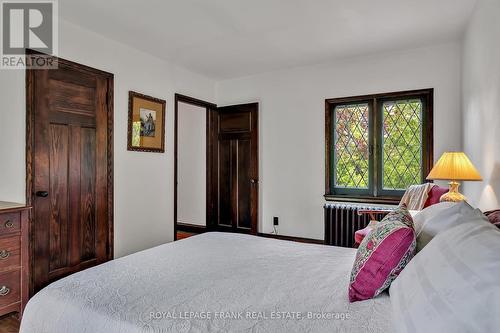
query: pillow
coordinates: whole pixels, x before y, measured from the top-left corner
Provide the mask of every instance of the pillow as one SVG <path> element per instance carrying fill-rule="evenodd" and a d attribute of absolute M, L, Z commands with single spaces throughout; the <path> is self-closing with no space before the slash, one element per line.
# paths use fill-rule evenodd
<path fill-rule="evenodd" d="M 463 201 L 458 203 L 453 203 L 449 208 L 445 208 L 435 215 L 424 222 L 417 232 L 416 236 L 417 238 L 417 252 L 421 251 L 437 234 L 454 226 L 462 224 L 474 219 L 486 219 L 480 210 L 472 208 L 467 202 Z"/>
<path fill-rule="evenodd" d="M 363 240 L 358 248 L 354 264 L 352 269 L 349 287 L 349 301 L 352 302 L 373 298 L 389 287 L 391 283 L 415 254 L 416 242 L 412 219 L 406 207 L 402 206 L 387 215 L 381 222 L 377 223 L 373 229 Z"/>
<path fill-rule="evenodd" d="M 428 197 L 424 205 L 424 208 L 426 208 L 433 205 L 438 204 L 440 201 L 441 196 L 449 191 L 449 189 L 447 188 L 436 185 L 431 188 L 431 189 L 428 194 Z"/>
<path fill-rule="evenodd" d="M 493 224 L 499 228 L 500 228 L 500 210 L 494 210 L 492 211 L 488 211 L 484 213 L 484 214 L 492 224 Z"/>
<path fill-rule="evenodd" d="M 420 211 L 415 215 L 413 216 L 414 228 L 417 238 L 421 231 L 425 222 L 433 218 L 438 214 L 447 209 L 457 204 L 453 202 L 443 202 L 428 207 Z"/>
<path fill-rule="evenodd" d="M 413 228 L 414 225 L 412 216 L 408 209 L 406 204 L 402 204 L 395 209 L 387 214 L 379 223 L 391 221 L 398 221 L 404 224 L 409 227 Z"/>
<path fill-rule="evenodd" d="M 500 230 L 480 218 L 476 218 L 449 229 L 437 235 L 406 267 L 390 287 L 390 297 L 395 328 L 395 332 L 496 332 L 500 326 L 500 281 Z"/>

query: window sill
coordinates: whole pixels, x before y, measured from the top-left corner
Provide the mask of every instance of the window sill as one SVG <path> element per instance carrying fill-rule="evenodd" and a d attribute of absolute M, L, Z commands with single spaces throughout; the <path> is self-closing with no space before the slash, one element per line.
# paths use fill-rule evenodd
<path fill-rule="evenodd" d="M 401 198 L 395 197 L 369 197 L 367 196 L 363 197 L 359 196 L 355 196 L 337 195 L 325 194 L 324 196 L 325 200 L 330 201 L 344 202 L 361 203 L 385 204 L 390 205 L 398 205 Z"/>

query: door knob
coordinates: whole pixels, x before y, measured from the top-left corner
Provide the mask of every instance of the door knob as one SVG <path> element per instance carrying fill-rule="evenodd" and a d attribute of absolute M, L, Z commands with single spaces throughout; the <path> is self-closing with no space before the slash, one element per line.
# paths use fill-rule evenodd
<path fill-rule="evenodd" d="M 258 183 L 258 180 L 254 179 L 250 179 L 250 181 L 253 185 L 254 184 Z"/>
<path fill-rule="evenodd" d="M 48 192 L 46 191 L 37 191 L 36 194 L 36 196 L 41 197 L 46 197 L 48 196 Z"/>

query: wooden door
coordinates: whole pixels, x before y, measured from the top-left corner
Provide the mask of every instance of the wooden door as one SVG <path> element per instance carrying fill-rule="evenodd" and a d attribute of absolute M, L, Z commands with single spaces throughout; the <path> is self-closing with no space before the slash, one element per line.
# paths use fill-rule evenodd
<path fill-rule="evenodd" d="M 31 230 L 32 250 L 32 292 L 36 292 L 49 283 L 62 277 L 108 260 L 112 257 L 112 185 L 112 117 L 113 75 L 58 58 L 59 69 L 30 70 L 27 74 L 28 136 L 32 138 L 28 144 L 28 199 L 33 207 Z"/>
<path fill-rule="evenodd" d="M 258 103 L 221 107 L 209 114 L 209 130 L 211 134 L 211 141 L 208 153 L 212 162 L 211 167 L 211 179 L 209 179 L 211 208 L 209 227 L 216 230 L 238 232 L 256 234 L 258 221 Z"/>

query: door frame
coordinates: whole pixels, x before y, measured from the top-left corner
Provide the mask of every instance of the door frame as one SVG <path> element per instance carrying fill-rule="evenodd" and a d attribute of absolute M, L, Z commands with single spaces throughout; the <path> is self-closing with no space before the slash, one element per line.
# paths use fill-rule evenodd
<path fill-rule="evenodd" d="M 113 166 L 114 168 L 113 151 L 114 101 L 114 74 L 100 70 L 61 58 L 50 56 L 60 65 L 67 67 L 76 69 L 105 77 L 107 82 L 107 94 L 106 98 L 107 110 L 107 201 L 108 235 L 107 260 L 113 259 L 114 255 L 114 185 Z M 34 159 L 35 149 L 34 145 L 35 105 L 36 96 L 35 83 L 35 73 L 36 69 L 27 68 L 25 72 L 26 92 L 26 206 L 33 206 L 34 198 L 33 187 L 34 189 Z M 33 241 L 31 234 L 34 214 L 33 210 L 30 210 L 29 218 L 30 234 L 29 247 L 30 245 L 30 272 L 33 272 L 34 264 L 32 251 L 34 250 Z M 48 55 L 29 49 L 26 49 L 26 61 L 30 56 L 39 54 L 48 57 Z M 30 295 L 33 295 L 33 284 L 32 275 L 29 277 L 30 291 Z"/>
<path fill-rule="evenodd" d="M 178 223 L 177 219 L 178 211 L 177 206 L 178 208 L 178 119 L 179 103 L 184 103 L 204 108 L 206 109 L 206 190 L 206 221 L 205 228 L 192 225 L 181 225 L 184 231 L 200 233 L 211 229 L 211 223 L 210 218 L 213 207 L 211 207 L 211 194 L 209 190 L 211 182 L 210 163 L 210 158 L 211 154 L 210 148 L 212 147 L 210 133 L 210 125 L 213 113 L 216 113 L 217 108 L 216 104 L 199 99 L 177 93 L 175 93 L 174 100 L 174 241 L 177 240 Z"/>

